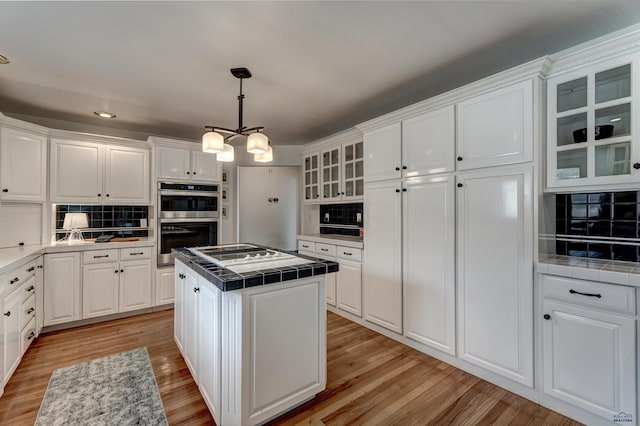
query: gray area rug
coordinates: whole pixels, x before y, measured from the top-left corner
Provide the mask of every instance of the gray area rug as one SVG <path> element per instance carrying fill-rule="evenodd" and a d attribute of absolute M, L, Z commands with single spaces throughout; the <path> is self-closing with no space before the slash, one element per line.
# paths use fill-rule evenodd
<path fill-rule="evenodd" d="M 35 423 L 36 426 L 75 425 L 168 425 L 152 366 L 145 347 L 134 350 L 55 370 L 52 375 Z"/>

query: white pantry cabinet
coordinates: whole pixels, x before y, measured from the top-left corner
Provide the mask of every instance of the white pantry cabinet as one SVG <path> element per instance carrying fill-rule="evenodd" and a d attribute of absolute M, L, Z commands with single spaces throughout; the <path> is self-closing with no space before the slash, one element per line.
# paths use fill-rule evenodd
<path fill-rule="evenodd" d="M 66 253 L 57 253 L 45 254 L 44 267 L 45 273 L 44 296 L 44 326 L 49 326 L 79 320 L 81 319 L 82 312 L 81 307 L 81 273 L 80 252 L 68 252 Z"/>
<path fill-rule="evenodd" d="M 493 89 L 489 91 L 457 103 L 457 123 L 456 150 L 457 170 L 464 170 L 531 161 L 533 160 L 533 123 L 534 119 L 533 98 L 533 79 L 498 89 Z"/>
<path fill-rule="evenodd" d="M 135 148 L 105 145 L 94 143 L 59 140 L 53 139 L 51 143 L 51 201 L 63 203 L 99 203 L 122 204 L 149 204 L 149 151 Z"/>
<path fill-rule="evenodd" d="M 597 415 L 612 422 L 623 412 L 633 420 L 637 420 L 637 367 L 635 303 L 636 299 L 636 288 L 543 275 L 543 316 L 542 321 L 543 343 L 543 387 L 545 394 Z"/>
<path fill-rule="evenodd" d="M 155 146 L 156 158 L 156 177 L 166 179 L 209 182 L 214 181 L 218 182 L 222 180 L 222 167 L 217 160 L 217 155 L 198 151 L 173 147 Z"/>
<path fill-rule="evenodd" d="M 365 203 L 367 210 L 364 216 L 365 230 L 364 242 L 366 249 L 364 253 L 362 278 L 363 284 L 363 294 L 364 316 L 366 320 L 398 333 L 402 333 L 402 249 L 401 242 L 402 221 L 401 208 L 402 198 L 401 194 L 402 190 L 401 183 L 397 181 L 383 181 L 369 184 L 365 187 Z"/>
<path fill-rule="evenodd" d="M 465 173 L 458 176 L 457 191 L 457 262 L 458 354 L 461 359 L 528 386 L 533 386 L 533 258 L 532 254 L 533 222 L 532 166 L 512 166 Z"/>
<path fill-rule="evenodd" d="M 47 168 L 46 163 L 47 157 L 46 153 L 47 141 L 45 136 L 10 128 L 2 128 L 0 132 L 0 200 L 10 201 L 30 201 L 41 202 L 46 200 L 46 184 Z"/>
<path fill-rule="evenodd" d="M 454 171 L 455 141 L 455 108 L 453 104 L 445 107 L 430 111 L 388 126 L 365 133 L 364 137 L 365 145 L 365 181 L 368 182 L 449 172 Z"/>
<path fill-rule="evenodd" d="M 455 356 L 455 194 L 454 175 L 445 176 L 413 178 L 406 180 L 402 206 L 402 276 L 404 331 L 406 337 Z"/>

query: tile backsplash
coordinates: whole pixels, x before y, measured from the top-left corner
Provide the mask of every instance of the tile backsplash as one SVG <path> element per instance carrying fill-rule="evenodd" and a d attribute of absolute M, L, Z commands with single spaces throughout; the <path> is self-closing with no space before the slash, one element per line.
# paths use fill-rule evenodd
<path fill-rule="evenodd" d="M 620 192 L 556 194 L 556 254 L 564 255 L 630 261 L 636 262 L 640 261 L 639 207 L 640 191 L 626 191 Z"/>
<path fill-rule="evenodd" d="M 89 228 L 95 229 L 95 231 L 83 231 L 84 238 L 95 238 L 103 234 L 109 234 L 121 237 L 147 237 L 149 233 L 147 229 L 141 229 L 141 220 L 146 221 L 148 227 L 149 213 L 149 208 L 146 206 L 109 206 L 103 205 L 99 206 L 91 205 L 56 205 L 55 217 L 56 239 L 62 239 L 66 232 L 63 228 L 64 219 L 66 212 L 82 212 L 87 213 L 89 224 Z"/>

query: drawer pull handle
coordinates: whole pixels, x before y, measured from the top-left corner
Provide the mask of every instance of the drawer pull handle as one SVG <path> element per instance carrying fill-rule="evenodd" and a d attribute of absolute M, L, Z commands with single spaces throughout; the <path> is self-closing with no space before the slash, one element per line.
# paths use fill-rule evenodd
<path fill-rule="evenodd" d="M 13 284 L 19 281 L 19 278 L 17 277 L 13 279 L 10 281 L 10 284 Z"/>
<path fill-rule="evenodd" d="M 36 289 L 35 288 L 33 285 L 29 287 L 24 291 L 29 292 L 30 292 Z"/>
<path fill-rule="evenodd" d="M 35 333 L 32 331 L 28 337 L 27 339 L 30 340 L 34 338 L 35 337 Z"/>
<path fill-rule="evenodd" d="M 303 243 L 302 247 L 305 248 L 309 248 L 309 246 L 308 245 L 304 245 Z"/>
<path fill-rule="evenodd" d="M 32 307 L 28 309 L 26 313 L 29 314 L 33 313 L 33 312 L 36 310 Z"/>
<path fill-rule="evenodd" d="M 345 255 L 351 256 L 352 254 L 353 253 L 343 252 L 344 256 Z"/>
<path fill-rule="evenodd" d="M 329 250 L 325 248 L 321 248 L 320 250 L 326 252 Z"/>
<path fill-rule="evenodd" d="M 27 272 L 31 272 L 35 270 L 35 266 L 33 266 L 29 268 L 25 271 Z"/>
<path fill-rule="evenodd" d="M 103 258 L 107 258 L 109 257 L 108 253 L 107 255 L 94 255 L 93 257 L 94 259 Z"/>
<path fill-rule="evenodd" d="M 592 297 L 601 298 L 602 296 L 601 294 L 587 293 L 579 292 L 572 289 L 570 289 L 569 292 L 571 294 L 577 294 L 585 296 Z"/>
<path fill-rule="evenodd" d="M 4 313 L 4 316 L 10 317 L 11 313 L 11 311 L 6 311 L 8 312 Z"/>
<path fill-rule="evenodd" d="M 201 291 L 200 290 L 200 288 L 198 287 L 196 287 L 193 289 L 194 293 L 197 292 Z"/>
<path fill-rule="evenodd" d="M 145 252 L 133 252 L 135 253 L 130 253 L 130 256 L 141 255 L 145 254 L 143 253 Z"/>

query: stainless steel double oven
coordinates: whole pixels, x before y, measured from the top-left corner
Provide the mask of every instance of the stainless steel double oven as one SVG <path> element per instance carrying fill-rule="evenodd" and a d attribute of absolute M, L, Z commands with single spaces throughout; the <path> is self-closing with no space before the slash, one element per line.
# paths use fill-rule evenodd
<path fill-rule="evenodd" d="M 218 240 L 219 204 L 219 185 L 212 185 L 165 182 L 158 182 L 158 228 L 159 232 L 158 253 L 158 266 L 173 265 L 172 248 L 187 247 L 196 247 L 216 245 Z"/>

